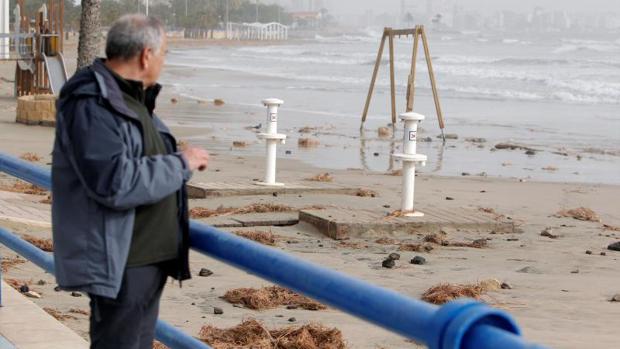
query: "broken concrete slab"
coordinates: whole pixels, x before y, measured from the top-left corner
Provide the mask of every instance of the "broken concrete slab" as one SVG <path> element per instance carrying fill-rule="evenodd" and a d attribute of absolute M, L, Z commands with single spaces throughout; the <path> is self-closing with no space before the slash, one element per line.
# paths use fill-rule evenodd
<path fill-rule="evenodd" d="M 260 186 L 250 182 L 217 182 L 203 183 L 191 182 L 187 184 L 187 189 L 189 197 L 195 199 L 203 199 L 209 197 L 244 196 L 282 194 L 329 194 L 356 195 L 361 188 L 356 187 L 349 187 L 333 183 L 316 182 L 298 183 L 287 183 L 282 186 L 274 187 Z"/>
<path fill-rule="evenodd" d="M 385 212 L 378 211 L 346 209 L 302 210 L 299 214 L 299 220 L 310 224 L 314 226 L 325 235 L 338 240 L 365 236 L 370 231 L 379 234 L 406 233 L 438 233 L 443 229 L 450 228 L 471 231 L 491 231 L 509 233 L 513 233 L 515 229 L 513 222 L 500 220 L 493 216 L 482 212 L 466 209 L 444 209 L 428 207 L 420 210 L 426 214 L 422 217 L 388 217 Z"/>

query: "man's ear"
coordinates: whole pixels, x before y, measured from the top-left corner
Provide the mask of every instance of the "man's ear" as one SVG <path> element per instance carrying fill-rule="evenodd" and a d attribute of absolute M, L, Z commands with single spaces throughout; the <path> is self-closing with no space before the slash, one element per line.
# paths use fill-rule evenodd
<path fill-rule="evenodd" d="M 141 68 L 145 70 L 148 69 L 152 56 L 152 50 L 149 48 L 144 48 L 141 52 L 139 59 Z"/>

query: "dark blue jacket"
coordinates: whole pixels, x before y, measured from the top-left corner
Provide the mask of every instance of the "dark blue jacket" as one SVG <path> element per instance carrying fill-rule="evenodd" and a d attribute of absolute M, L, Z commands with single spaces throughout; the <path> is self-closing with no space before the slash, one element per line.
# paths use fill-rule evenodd
<path fill-rule="evenodd" d="M 64 85 L 57 104 L 56 135 L 53 152 L 52 173 L 52 219 L 56 278 L 60 287 L 67 290 L 76 290 L 111 298 L 117 297 L 126 263 L 131 241 L 136 207 L 154 203 L 173 193 L 177 192 L 179 205 L 180 248 L 178 262 L 172 276 L 180 280 L 190 278 L 188 259 L 189 241 L 189 230 L 187 196 L 184 185 L 191 175 L 188 165 L 176 148 L 176 142 L 169 130 L 157 116 L 153 115 L 153 120 L 165 143 L 170 155 L 143 156 L 143 140 L 140 122 L 137 115 L 126 106 L 116 81 L 101 60 L 96 60 L 92 65 L 78 72 Z"/>

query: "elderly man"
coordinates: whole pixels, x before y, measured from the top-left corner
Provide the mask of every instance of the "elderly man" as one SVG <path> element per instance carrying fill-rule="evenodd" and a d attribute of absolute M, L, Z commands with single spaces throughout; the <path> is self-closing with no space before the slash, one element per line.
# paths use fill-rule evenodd
<path fill-rule="evenodd" d="M 98 59 L 90 66 L 76 73 L 62 89 L 58 104 L 56 136 L 53 153 L 52 182 L 54 197 L 52 209 L 56 279 L 62 289 L 86 292 L 90 297 L 91 316 L 90 325 L 91 348 L 138 349 L 151 349 L 161 294 L 168 275 L 180 281 L 190 277 L 188 258 L 189 240 L 187 197 L 184 185 L 195 169 L 204 170 L 208 162 L 208 152 L 192 147 L 177 152 L 176 142 L 169 130 L 153 112 L 156 98 L 161 88 L 156 82 L 163 66 L 166 52 L 166 41 L 163 28 L 158 20 L 140 15 L 127 15 L 116 21 L 108 33 L 106 48 L 107 60 Z"/>

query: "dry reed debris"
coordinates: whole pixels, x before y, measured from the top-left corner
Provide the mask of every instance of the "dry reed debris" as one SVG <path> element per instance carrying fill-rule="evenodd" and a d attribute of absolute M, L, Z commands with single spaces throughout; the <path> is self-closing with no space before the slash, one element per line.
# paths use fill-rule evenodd
<path fill-rule="evenodd" d="M 265 245 L 271 246 L 275 246 L 277 241 L 277 236 L 271 232 L 259 231 L 237 231 L 233 234 Z"/>
<path fill-rule="evenodd" d="M 41 238 L 36 237 L 29 235 L 22 235 L 23 239 L 34 245 L 40 249 L 46 252 L 53 252 L 53 242 L 51 239 Z"/>
<path fill-rule="evenodd" d="M 320 145 L 320 141 L 318 139 L 308 138 L 299 138 L 298 143 L 298 147 L 306 148 L 315 147 Z"/>
<path fill-rule="evenodd" d="M 304 296 L 298 294 L 288 289 L 278 286 L 271 286 L 258 289 L 250 288 L 240 288 L 227 291 L 222 298 L 232 304 L 240 304 L 250 309 L 256 310 L 260 310 L 276 308 L 280 306 L 291 306 L 313 311 L 326 309 L 325 306 Z"/>
<path fill-rule="evenodd" d="M 36 195 L 47 195 L 47 191 L 39 187 L 29 183 L 18 181 L 11 185 L 7 184 L 0 184 L 0 190 L 19 193 L 25 194 Z"/>
<path fill-rule="evenodd" d="M 203 326 L 199 333 L 199 338 L 211 346 L 215 349 L 345 349 L 346 346 L 341 331 L 335 328 L 327 328 L 318 324 L 312 324 L 301 326 L 297 326 L 271 330 L 266 329 L 261 323 L 253 319 L 249 319 L 234 327 L 227 329 L 221 329 L 211 326 Z"/>
<path fill-rule="evenodd" d="M 334 178 L 328 173 L 322 173 L 306 179 L 307 181 L 326 182 L 332 182 Z"/>
<path fill-rule="evenodd" d="M 21 159 L 31 162 L 39 162 L 41 159 L 41 157 L 35 153 L 29 152 L 28 152 L 21 155 L 20 156 Z"/>
<path fill-rule="evenodd" d="M 11 268 L 17 265 L 25 263 L 25 260 L 16 256 L 14 257 L 2 257 L 2 259 L 0 265 L 0 270 L 4 273 L 8 272 Z"/>
<path fill-rule="evenodd" d="M 562 210 L 556 213 L 555 217 L 570 217 L 579 220 L 585 221 L 600 222 L 601 220 L 599 216 L 592 210 L 588 208 L 582 207 L 566 210 Z"/>
<path fill-rule="evenodd" d="M 467 298 L 480 299 L 481 296 L 487 292 L 499 290 L 501 287 L 501 282 L 491 279 L 472 284 L 456 284 L 444 283 L 431 287 L 422 294 L 422 300 L 435 304 L 440 305 L 459 298 Z"/>

